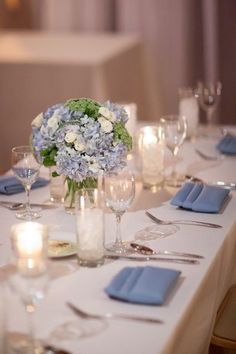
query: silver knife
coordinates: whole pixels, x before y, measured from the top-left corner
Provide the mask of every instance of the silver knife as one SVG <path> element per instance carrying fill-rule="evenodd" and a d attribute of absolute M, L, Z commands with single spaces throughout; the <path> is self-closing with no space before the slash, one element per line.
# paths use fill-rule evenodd
<path fill-rule="evenodd" d="M 81 318 L 88 319 L 96 319 L 100 320 L 109 319 L 109 320 L 116 319 L 122 319 L 127 320 L 144 322 L 151 323 L 156 324 L 154 323 L 162 324 L 163 322 L 162 320 L 155 318 L 143 316 L 134 315 L 130 314 L 114 313 L 106 313 L 102 315 L 92 314 L 80 309 L 72 304 L 68 302 L 67 301 L 67 306 L 78 316 Z"/>
<path fill-rule="evenodd" d="M 17 208 L 22 208 L 26 205 L 25 204 L 21 202 L 17 202 L 13 201 L 14 202 L 6 201 L 0 201 L 0 205 L 8 207 L 13 207 L 11 206 L 17 205 Z M 56 205 L 54 204 L 35 203 L 30 203 L 30 206 L 34 207 L 38 207 L 44 209 L 52 209 L 56 207 Z"/>
<path fill-rule="evenodd" d="M 197 182 L 213 186 L 218 186 L 226 189 L 235 190 L 236 188 L 236 182 L 226 182 L 221 180 L 217 181 L 205 181 L 197 177 L 190 175 L 186 174 L 188 175 L 185 175 L 186 179 L 187 179 L 193 182 Z"/>
<path fill-rule="evenodd" d="M 226 189 L 235 190 L 236 188 L 236 184 L 235 182 L 231 182 L 217 181 L 211 181 L 213 182 L 208 182 L 207 184 L 221 187 Z"/>
<path fill-rule="evenodd" d="M 200 261 L 191 259 L 175 258 L 169 258 L 165 257 L 165 258 L 153 256 L 135 256 L 117 255 L 111 255 L 107 254 L 106 256 L 105 254 L 105 258 L 113 260 L 123 259 L 124 260 L 138 261 L 142 262 L 149 261 L 154 261 L 171 262 L 185 264 L 199 264 L 199 262 Z"/>

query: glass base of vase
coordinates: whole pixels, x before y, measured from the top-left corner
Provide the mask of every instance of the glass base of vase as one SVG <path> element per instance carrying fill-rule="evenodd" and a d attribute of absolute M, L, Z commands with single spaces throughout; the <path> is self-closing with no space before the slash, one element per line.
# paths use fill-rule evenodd
<path fill-rule="evenodd" d="M 67 213 L 71 215 L 75 215 L 75 207 L 71 206 L 73 207 L 67 206 L 64 204 L 64 208 L 66 212 Z"/>

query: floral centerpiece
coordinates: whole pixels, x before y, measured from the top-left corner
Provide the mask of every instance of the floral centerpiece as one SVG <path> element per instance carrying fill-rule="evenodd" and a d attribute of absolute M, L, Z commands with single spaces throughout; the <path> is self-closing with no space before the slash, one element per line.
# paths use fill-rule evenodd
<path fill-rule="evenodd" d="M 99 175 L 114 171 L 118 168 L 124 167 L 126 163 L 126 155 L 132 146 L 132 139 L 125 126 L 128 116 L 125 110 L 121 107 L 109 102 L 102 104 L 90 99 L 84 98 L 70 99 L 64 103 L 56 104 L 48 108 L 45 113 L 40 113 L 32 122 L 32 144 L 36 158 L 42 164 L 47 167 L 56 166 L 56 171 L 53 176 L 64 175 L 67 183 L 67 192 L 65 196 L 65 200 L 69 200 L 71 208 L 74 202 L 75 192 L 79 189 L 85 187 L 91 187 L 95 186 Z"/>

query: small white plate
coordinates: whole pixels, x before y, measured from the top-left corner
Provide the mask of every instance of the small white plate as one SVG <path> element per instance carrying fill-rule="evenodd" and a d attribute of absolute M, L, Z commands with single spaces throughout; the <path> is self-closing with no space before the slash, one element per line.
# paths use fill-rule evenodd
<path fill-rule="evenodd" d="M 48 243 L 48 256 L 51 258 L 58 258 L 71 256 L 76 254 L 77 252 L 77 248 L 76 244 L 67 240 L 49 240 Z"/>

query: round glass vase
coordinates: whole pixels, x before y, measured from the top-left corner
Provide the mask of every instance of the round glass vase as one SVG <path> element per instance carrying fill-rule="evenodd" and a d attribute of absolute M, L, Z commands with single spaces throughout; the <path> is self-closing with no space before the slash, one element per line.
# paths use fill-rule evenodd
<path fill-rule="evenodd" d="M 66 212 L 73 215 L 75 214 L 75 210 L 76 192 L 81 189 L 88 188 L 97 188 L 98 186 L 98 179 L 93 177 L 88 177 L 83 180 L 84 181 L 78 182 L 74 180 L 73 180 L 68 177 L 67 176 L 65 182 L 66 188 L 66 192 L 64 198 L 64 207 Z"/>

